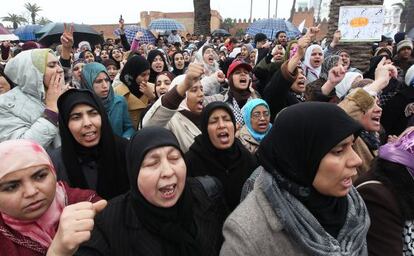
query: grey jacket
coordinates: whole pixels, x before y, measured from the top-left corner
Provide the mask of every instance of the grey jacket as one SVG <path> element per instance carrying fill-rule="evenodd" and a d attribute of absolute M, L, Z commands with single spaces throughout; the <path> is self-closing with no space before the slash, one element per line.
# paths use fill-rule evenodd
<path fill-rule="evenodd" d="M 246 198 L 232 213 L 227 219 L 224 224 L 223 233 L 225 240 L 220 253 L 221 256 L 234 256 L 241 255 L 246 256 L 250 255 L 255 256 L 268 256 L 281 255 L 285 256 L 296 255 L 294 256 L 306 255 L 299 247 L 296 243 L 289 238 L 288 234 L 284 231 L 283 226 L 261 189 L 261 183 L 262 177 L 260 174 L 255 183 L 254 189 Z"/>

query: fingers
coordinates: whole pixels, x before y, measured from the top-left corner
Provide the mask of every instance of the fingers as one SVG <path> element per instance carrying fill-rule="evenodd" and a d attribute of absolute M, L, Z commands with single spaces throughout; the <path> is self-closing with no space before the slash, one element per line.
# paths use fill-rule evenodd
<path fill-rule="evenodd" d="M 101 200 L 93 204 L 93 208 L 94 208 L 96 213 L 98 213 L 102 211 L 107 205 L 107 201 L 105 200 Z"/>

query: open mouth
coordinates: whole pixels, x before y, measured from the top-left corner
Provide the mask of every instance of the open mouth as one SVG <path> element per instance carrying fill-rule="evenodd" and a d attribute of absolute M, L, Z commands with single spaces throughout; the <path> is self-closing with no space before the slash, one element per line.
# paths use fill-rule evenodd
<path fill-rule="evenodd" d="M 155 71 L 160 72 L 162 71 L 163 67 L 161 65 L 157 65 L 156 67 L 155 65 Z"/>
<path fill-rule="evenodd" d="M 97 132 L 95 131 L 92 131 L 82 134 L 82 137 L 88 142 L 94 141 L 97 137 Z"/>
<path fill-rule="evenodd" d="M 228 132 L 220 132 L 217 137 L 219 138 L 219 140 L 222 144 L 226 144 L 229 143 L 230 139 L 229 134 Z"/>
<path fill-rule="evenodd" d="M 196 108 L 197 106 L 197 110 L 202 111 L 204 107 L 203 104 L 203 100 L 199 100 L 197 103 Z"/>
<path fill-rule="evenodd" d="M 258 127 L 262 130 L 266 130 L 268 126 L 268 124 L 264 122 L 260 122 L 258 125 Z"/>
<path fill-rule="evenodd" d="M 349 177 L 342 180 L 342 185 L 347 188 L 350 188 L 352 185 L 352 179 L 353 178 Z"/>
<path fill-rule="evenodd" d="M 159 189 L 159 190 L 163 198 L 168 199 L 170 199 L 174 197 L 175 195 L 177 185 L 175 184 L 172 184 L 164 186 L 160 188 Z"/>

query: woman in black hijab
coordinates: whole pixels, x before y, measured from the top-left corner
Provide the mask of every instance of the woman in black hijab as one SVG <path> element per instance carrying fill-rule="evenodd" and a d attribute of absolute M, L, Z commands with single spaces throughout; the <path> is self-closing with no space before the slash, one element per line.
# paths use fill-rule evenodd
<path fill-rule="evenodd" d="M 148 54 L 147 59 L 150 64 L 150 73 L 149 82 L 155 84 L 157 75 L 162 72 L 164 71 L 168 71 L 168 66 L 165 58 L 163 54 L 160 50 L 154 49 L 156 50 L 151 50 Z"/>
<path fill-rule="evenodd" d="M 58 100 L 59 118 L 59 130 L 62 142 L 61 147 L 50 153 L 53 162 L 56 169 L 58 180 L 64 180 L 73 187 L 95 190 L 102 197 L 106 199 L 110 199 L 128 190 L 128 182 L 124 160 L 125 156 L 126 140 L 113 134 L 106 112 L 100 100 L 92 92 L 85 90 L 71 89 L 60 96 Z"/>
<path fill-rule="evenodd" d="M 185 155 L 189 176 L 194 177 L 208 175 L 217 177 L 223 185 L 225 199 L 231 211 L 239 204 L 241 191 L 244 183 L 257 166 L 256 160 L 235 136 L 236 126 L 236 120 L 230 107 L 224 102 L 212 102 L 206 106 L 202 113 L 200 127 L 202 134 L 198 135 L 188 151 Z"/>
<path fill-rule="evenodd" d="M 366 236 L 369 226 L 369 217 L 364 203 L 352 184 L 352 178 L 356 173 L 356 167 L 361 164 L 361 160 L 352 148 L 352 144 L 362 127 L 337 106 L 333 104 L 312 102 L 292 105 L 279 113 L 270 132 L 262 141 L 258 151 L 258 158 L 261 165 L 252 176 L 256 175 L 253 190 L 227 219 L 223 229 L 225 241 L 221 251 L 221 255 L 243 255 L 329 255 L 367 255 Z M 262 237 L 270 238 L 263 241 Z"/>
<path fill-rule="evenodd" d="M 211 243 L 220 237 L 221 228 L 210 229 L 211 222 L 202 215 L 201 219 L 196 213 L 196 202 L 193 191 L 186 181 L 186 167 L 178 141 L 171 131 L 158 127 L 150 127 L 139 130 L 131 140 L 127 149 L 126 161 L 131 191 L 112 200 L 103 212 L 96 219 L 96 225 L 92 233 L 91 239 L 79 249 L 77 255 L 146 255 L 159 256 L 170 255 L 190 256 L 197 255 L 217 255 L 221 243 Z"/>

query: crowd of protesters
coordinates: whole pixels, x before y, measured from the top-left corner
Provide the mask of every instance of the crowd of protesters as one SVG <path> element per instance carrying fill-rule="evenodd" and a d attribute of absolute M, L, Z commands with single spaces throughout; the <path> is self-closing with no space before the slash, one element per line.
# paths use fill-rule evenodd
<path fill-rule="evenodd" d="M 106 39 L 104 44 L 92 45 L 85 40 L 74 46 L 73 26 L 67 24 L 58 45 L 45 48 L 34 42 L 19 44 L 1 42 L 0 91 L 0 255 L 232 255 L 414 255 L 414 63 L 413 40 L 402 32 L 373 44 L 369 67 L 365 70 L 357 69 L 351 53 L 340 47 L 341 31 L 336 31 L 326 44 L 315 41 L 320 27 L 312 27 L 296 38 L 288 38 L 286 31 L 278 31 L 274 39 L 261 33 L 243 38 L 184 34 L 172 30 L 168 36 L 159 36 L 154 44 L 144 42 L 139 31 L 130 43 L 124 32 L 124 22 L 120 20 L 120 39 Z"/>

